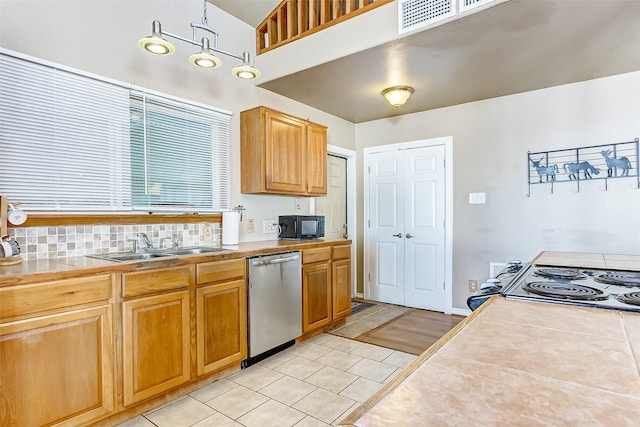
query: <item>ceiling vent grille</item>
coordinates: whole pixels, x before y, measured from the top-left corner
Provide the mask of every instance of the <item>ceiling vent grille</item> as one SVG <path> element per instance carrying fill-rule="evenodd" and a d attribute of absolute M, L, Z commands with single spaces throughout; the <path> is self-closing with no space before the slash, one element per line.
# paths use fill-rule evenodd
<path fill-rule="evenodd" d="M 399 34 L 414 30 L 442 20 L 455 15 L 456 13 L 456 0 L 401 0 L 398 2 L 399 12 Z M 461 0 L 465 2 L 474 0 Z"/>
<path fill-rule="evenodd" d="M 460 12 L 463 12 L 474 8 L 491 2 L 495 0 L 460 0 Z"/>

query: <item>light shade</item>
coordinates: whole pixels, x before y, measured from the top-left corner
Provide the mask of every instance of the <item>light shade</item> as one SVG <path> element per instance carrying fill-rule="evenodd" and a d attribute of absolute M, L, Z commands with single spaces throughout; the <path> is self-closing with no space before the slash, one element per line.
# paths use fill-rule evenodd
<path fill-rule="evenodd" d="M 393 86 L 395 87 L 390 87 L 383 90 L 382 94 L 393 107 L 399 107 L 405 104 L 409 97 L 413 94 L 414 90 L 412 87 L 406 86 Z"/>
<path fill-rule="evenodd" d="M 242 79 L 254 79 L 258 78 L 261 74 L 259 70 L 254 67 L 250 65 L 250 60 L 249 53 L 245 51 L 243 54 L 243 63 L 239 66 L 232 69 L 232 74 L 236 77 Z"/>
<path fill-rule="evenodd" d="M 189 59 L 190 63 L 201 68 L 217 68 L 222 64 L 221 60 L 209 52 L 209 40 L 206 38 L 202 38 L 202 46 L 200 51 L 190 56 Z"/>
<path fill-rule="evenodd" d="M 162 37 L 161 26 L 160 21 L 154 20 L 152 24 L 152 34 L 139 40 L 138 44 L 140 48 L 150 53 L 158 55 L 169 55 L 175 53 L 175 48 L 172 44 Z"/>

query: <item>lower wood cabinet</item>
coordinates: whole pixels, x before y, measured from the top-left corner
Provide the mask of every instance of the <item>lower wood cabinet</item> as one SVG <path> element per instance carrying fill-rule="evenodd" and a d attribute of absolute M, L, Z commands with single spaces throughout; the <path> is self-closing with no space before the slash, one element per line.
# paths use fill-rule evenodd
<path fill-rule="evenodd" d="M 303 333 L 317 329 L 329 324 L 332 319 L 332 303 L 331 274 L 331 269 L 329 261 L 303 265 L 302 273 L 303 317 Z"/>
<path fill-rule="evenodd" d="M 333 299 L 332 303 L 333 307 L 333 320 L 345 317 L 351 314 L 351 263 L 350 259 L 345 259 L 343 260 L 332 261 L 332 289 Z"/>
<path fill-rule="evenodd" d="M 18 321 L 0 324 L 0 425 L 25 427 L 48 425 L 66 425 L 71 426 L 86 425 L 114 411 L 114 349 L 112 331 L 112 305 L 102 305 Z"/>
<path fill-rule="evenodd" d="M 198 376 L 206 374 L 244 360 L 247 355 L 247 320 L 246 297 L 246 280 L 244 278 L 223 283 L 200 287 L 196 291 L 196 301 L 197 319 L 196 323 L 197 371 Z"/>
<path fill-rule="evenodd" d="M 163 392 L 190 380 L 190 345 L 189 290 L 181 290 L 132 300 L 123 302 L 123 369 L 124 405 L 127 406 Z"/>

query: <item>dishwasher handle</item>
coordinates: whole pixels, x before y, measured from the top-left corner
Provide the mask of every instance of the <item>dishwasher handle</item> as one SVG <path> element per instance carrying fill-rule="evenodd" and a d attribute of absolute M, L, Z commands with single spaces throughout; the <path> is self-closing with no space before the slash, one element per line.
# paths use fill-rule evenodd
<path fill-rule="evenodd" d="M 265 266 L 270 265 L 281 264 L 298 260 L 300 257 L 299 253 L 294 255 L 268 259 L 255 260 L 251 261 L 251 266 Z"/>

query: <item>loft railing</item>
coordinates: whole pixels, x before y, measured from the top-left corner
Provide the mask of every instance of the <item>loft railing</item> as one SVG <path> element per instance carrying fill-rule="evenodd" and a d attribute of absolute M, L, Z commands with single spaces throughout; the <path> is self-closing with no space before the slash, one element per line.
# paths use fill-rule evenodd
<path fill-rule="evenodd" d="M 293 41 L 309 35 L 391 2 L 395 0 L 283 0 L 257 28 L 256 33 L 257 40 L 256 49 L 258 55 Z"/>

